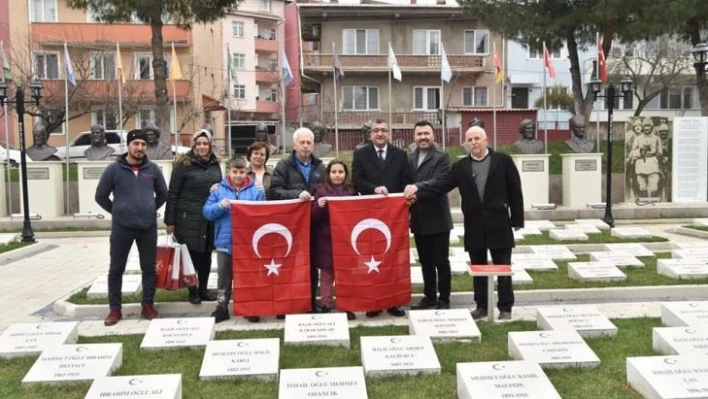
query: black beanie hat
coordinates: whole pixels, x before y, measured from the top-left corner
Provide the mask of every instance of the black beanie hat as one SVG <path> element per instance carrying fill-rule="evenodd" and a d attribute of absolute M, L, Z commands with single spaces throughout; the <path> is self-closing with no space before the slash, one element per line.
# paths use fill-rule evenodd
<path fill-rule="evenodd" d="M 127 144 L 129 145 L 133 140 L 138 139 L 142 140 L 147 142 L 147 137 L 145 133 L 142 129 L 135 129 L 130 131 L 127 135 Z"/>

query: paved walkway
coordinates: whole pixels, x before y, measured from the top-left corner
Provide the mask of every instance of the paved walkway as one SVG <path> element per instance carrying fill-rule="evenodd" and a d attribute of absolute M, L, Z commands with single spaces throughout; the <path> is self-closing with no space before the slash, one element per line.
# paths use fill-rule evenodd
<path fill-rule="evenodd" d="M 52 304 L 62 297 L 87 285 L 100 275 L 107 273 L 109 260 L 108 252 L 109 246 L 108 237 L 42 239 L 42 243 L 49 244 L 52 248 L 39 254 L 0 266 L 0 302 L 2 306 L 2 318 L 0 318 L 0 331 L 5 329 L 10 324 L 21 322 L 33 322 L 41 320 L 64 320 L 52 312 Z M 138 320 L 125 320 L 110 329 L 104 327 L 101 320 L 83 320 L 80 326 L 80 335 L 95 335 L 141 333 L 147 328 L 147 322 Z M 597 306 L 610 317 L 659 317 L 659 303 L 645 303 L 617 304 L 602 304 Z M 217 329 L 282 328 L 282 321 L 268 320 L 258 324 L 251 324 L 242 319 L 234 319 L 219 325 Z M 670 231 L 679 225 L 671 224 L 641 225 L 656 235 L 667 237 L 673 241 L 696 241 L 696 238 L 673 234 Z M 535 308 L 519 306 L 514 309 L 514 320 L 535 320 Z M 407 319 L 383 318 L 374 322 L 361 318 L 351 324 L 353 325 L 365 322 L 366 325 L 391 324 L 407 324 Z M 210 313 L 212 304 L 205 304 L 205 315 Z"/>

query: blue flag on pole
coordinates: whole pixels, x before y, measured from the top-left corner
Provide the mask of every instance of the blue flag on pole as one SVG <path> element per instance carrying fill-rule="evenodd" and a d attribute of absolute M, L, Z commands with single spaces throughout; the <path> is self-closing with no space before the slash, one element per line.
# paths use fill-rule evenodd
<path fill-rule="evenodd" d="M 73 69 L 69 55 L 67 45 L 65 41 L 64 45 L 65 55 L 65 68 L 66 78 L 67 82 L 71 84 L 72 86 L 76 87 L 76 81 Z"/>
<path fill-rule="evenodd" d="M 286 86 L 290 84 L 293 81 L 294 77 L 284 50 L 285 49 L 281 49 L 281 53 L 280 55 L 281 61 L 282 77 L 283 81 Z"/>

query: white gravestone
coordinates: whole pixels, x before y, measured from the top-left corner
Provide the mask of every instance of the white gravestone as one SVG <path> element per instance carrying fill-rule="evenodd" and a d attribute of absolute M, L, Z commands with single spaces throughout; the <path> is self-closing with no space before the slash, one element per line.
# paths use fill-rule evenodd
<path fill-rule="evenodd" d="M 616 227 L 611 230 L 611 236 L 615 237 L 628 239 L 647 238 L 652 237 L 652 234 L 648 231 L 642 228 L 636 227 Z"/>
<path fill-rule="evenodd" d="M 666 355 L 689 355 L 708 356 L 708 327 L 702 327 L 698 328 L 690 327 L 661 327 L 657 328 L 653 328 L 653 335 L 652 342 L 654 351 Z"/>
<path fill-rule="evenodd" d="M 512 273 L 513 271 L 512 280 L 512 285 L 526 285 L 533 284 L 533 279 L 524 268 L 516 267 L 517 266 L 512 266 Z M 497 276 L 497 282 L 499 277 Z"/>
<path fill-rule="evenodd" d="M 708 264 L 700 261 L 694 261 L 690 259 L 657 259 L 657 273 L 675 279 L 701 279 L 708 278 Z"/>
<path fill-rule="evenodd" d="M 601 234 L 601 231 L 595 226 L 587 224 L 581 224 L 574 223 L 570 224 L 566 224 L 564 227 L 569 230 L 576 230 L 581 232 L 585 234 Z"/>
<path fill-rule="evenodd" d="M 46 349 L 65 344 L 71 344 L 76 343 L 78 335 L 78 322 L 52 322 L 50 323 L 25 323 L 13 324 L 6 328 L 0 336 L 0 358 L 8 359 L 16 357 L 37 355 Z"/>
<path fill-rule="evenodd" d="M 208 282 L 207 286 L 207 290 L 217 290 L 218 288 L 218 274 L 216 273 L 210 273 Z"/>
<path fill-rule="evenodd" d="M 641 244 L 637 243 L 616 243 L 612 244 L 605 244 L 605 248 L 607 251 L 625 253 L 637 257 L 653 257 L 655 256 L 653 252 L 649 250 Z"/>
<path fill-rule="evenodd" d="M 467 262 L 466 260 L 452 259 L 451 257 L 450 262 L 451 274 L 466 274 L 468 271 Z"/>
<path fill-rule="evenodd" d="M 539 332 L 535 331 L 513 332 L 508 332 L 508 352 L 510 357 L 517 360 L 526 360 L 538 363 L 542 368 L 567 368 L 571 367 L 594 368 L 600 364 L 600 360 L 579 334 L 573 330 L 559 330 L 557 331 L 545 331 Z"/>
<path fill-rule="evenodd" d="M 512 254 L 512 267 L 518 267 L 526 270 L 541 271 L 557 271 L 558 267 L 552 259 L 545 255 L 532 253 L 530 254 Z"/>
<path fill-rule="evenodd" d="M 122 284 L 121 291 L 123 295 L 136 295 L 142 292 L 142 274 L 124 274 L 122 278 Z M 108 275 L 102 275 L 93 282 L 87 293 L 87 298 L 108 298 Z"/>
<path fill-rule="evenodd" d="M 537 325 L 539 329 L 548 330 L 575 330 L 583 337 L 608 336 L 615 336 L 618 330 L 616 326 L 593 305 L 569 305 L 565 306 L 559 306 L 537 307 Z"/>
<path fill-rule="evenodd" d="M 560 245 L 535 245 L 530 247 L 531 251 L 536 254 L 542 255 L 554 260 L 576 260 L 577 258 L 566 246 Z"/>
<path fill-rule="evenodd" d="M 286 315 L 285 323 L 284 340 L 284 345 L 313 345 L 336 346 L 350 347 L 350 338 L 347 318 L 345 313 L 330 313 L 326 314 L 304 314 Z"/>
<path fill-rule="evenodd" d="M 590 225 L 595 227 L 600 230 L 608 230 L 610 226 L 606 224 L 603 220 L 599 219 L 574 219 L 574 224 Z"/>
<path fill-rule="evenodd" d="M 708 226 L 708 218 L 694 218 L 692 222 L 693 225 L 702 226 Z"/>
<path fill-rule="evenodd" d="M 637 258 L 631 254 L 622 252 L 601 251 L 599 252 L 593 252 L 589 253 L 591 261 L 605 262 L 610 263 L 618 267 L 644 267 L 644 264 Z"/>
<path fill-rule="evenodd" d="M 279 348 L 280 343 L 278 338 L 268 338 L 266 339 L 226 340 L 219 340 L 211 341 L 207 344 L 199 376 L 201 380 L 224 379 L 257 379 L 269 381 L 277 381 L 279 366 Z"/>
<path fill-rule="evenodd" d="M 460 243 L 460 238 L 454 230 L 451 230 L 449 236 L 450 244 L 456 244 Z"/>
<path fill-rule="evenodd" d="M 648 357 L 633 357 L 627 358 L 627 380 L 630 386 L 640 393 L 644 398 L 653 399 L 684 399 L 693 398 L 702 399 L 708 397 L 708 367 L 706 367 L 706 358 L 699 356 L 652 356 Z"/>
<path fill-rule="evenodd" d="M 570 262 L 568 265 L 568 276 L 572 279 L 583 281 L 602 281 L 606 282 L 617 281 L 622 281 L 626 280 L 626 275 L 621 270 L 611 263 L 605 262 Z"/>
<path fill-rule="evenodd" d="M 409 334 L 426 336 L 430 337 L 433 341 L 456 340 L 481 341 L 481 333 L 472 318 L 470 312 L 466 309 L 448 309 L 446 310 L 413 310 L 409 312 Z"/>
<path fill-rule="evenodd" d="M 44 384 L 67 383 L 86 382 L 93 381 L 95 378 L 109 376 L 122 365 L 122 344 L 108 344 L 60 345 L 45 349 L 22 380 L 22 384 Z"/>
<path fill-rule="evenodd" d="M 549 231 L 549 237 L 552 239 L 562 241 L 586 241 L 590 239 L 586 234 L 579 230 L 565 229 L 554 229 Z"/>
<path fill-rule="evenodd" d="M 171 349 L 184 348 L 203 348 L 213 339 L 215 331 L 215 322 L 213 317 L 203 317 L 201 318 L 175 318 L 155 319 L 151 320 L 140 347 L 147 350 Z"/>
<path fill-rule="evenodd" d="M 524 236 L 540 236 L 542 235 L 542 231 L 538 228 L 532 227 L 525 227 L 518 230 L 518 232 Z"/>
<path fill-rule="evenodd" d="M 708 241 L 689 241 L 685 242 L 674 242 L 673 244 L 676 248 L 681 249 L 702 248 L 706 249 L 707 252 L 708 250 Z"/>
<path fill-rule="evenodd" d="M 280 371 L 278 399 L 304 399 L 316 397 L 335 397 L 339 399 L 367 399 L 367 393 L 363 367 L 334 367 L 330 368 L 284 369 Z"/>
<path fill-rule="evenodd" d="M 457 389 L 458 399 L 492 399 L 515 398 L 542 399 L 560 399 L 561 397 L 544 372 L 538 364 L 530 361 L 501 361 L 493 362 L 456 363 L 457 376 Z"/>
<path fill-rule="evenodd" d="M 524 222 L 525 229 L 526 228 L 535 228 L 541 230 L 548 230 L 556 228 L 555 224 L 553 223 L 549 220 L 529 220 Z"/>
<path fill-rule="evenodd" d="M 708 301 L 698 301 L 696 302 L 674 302 L 662 303 L 661 308 L 661 318 L 664 325 L 674 327 L 688 326 L 695 327 L 708 327 Z"/>
<path fill-rule="evenodd" d="M 411 284 L 417 284 L 419 285 L 424 283 L 422 271 L 422 267 L 418 267 L 414 266 L 410 268 L 410 274 Z"/>
<path fill-rule="evenodd" d="M 418 259 L 417 249 L 410 249 L 410 264 L 417 263 Z"/>
<path fill-rule="evenodd" d="M 160 375 L 141 375 L 125 376 L 103 377 L 95 379 L 84 399 L 95 399 L 124 397 L 137 398 L 162 399 L 182 399 L 182 378 L 181 374 L 162 374 Z"/>
<path fill-rule="evenodd" d="M 515 241 L 520 241 L 524 239 L 525 238 L 523 234 L 517 231 L 513 231 L 514 242 Z"/>
<path fill-rule="evenodd" d="M 362 363 L 366 377 L 384 377 L 398 375 L 439 374 L 441 370 L 440 364 L 430 337 L 418 335 L 410 336 L 375 336 L 361 337 L 360 342 Z"/>
<path fill-rule="evenodd" d="M 708 257 L 708 248 L 697 247 L 699 248 L 689 248 L 673 250 L 671 251 L 672 255 L 672 258 L 685 259 L 702 259 Z"/>

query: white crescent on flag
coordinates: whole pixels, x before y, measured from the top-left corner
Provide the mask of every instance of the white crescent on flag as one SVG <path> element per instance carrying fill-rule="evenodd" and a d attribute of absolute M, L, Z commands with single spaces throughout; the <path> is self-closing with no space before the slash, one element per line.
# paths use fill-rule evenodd
<path fill-rule="evenodd" d="M 391 234 L 390 230 L 387 225 L 378 219 L 372 218 L 364 219 L 355 225 L 351 233 L 351 245 L 352 247 L 358 255 L 361 255 L 357 247 L 356 242 L 360 234 L 364 231 L 370 229 L 374 229 L 379 231 L 385 236 L 387 243 L 385 253 L 390 249 L 391 243 Z"/>
<path fill-rule="evenodd" d="M 258 228 L 254 233 L 252 239 L 252 247 L 255 254 L 260 258 L 262 258 L 259 252 L 258 248 L 258 244 L 261 238 L 266 235 L 272 233 L 278 234 L 282 236 L 286 240 L 287 244 L 287 250 L 284 257 L 288 256 L 292 248 L 293 238 L 291 232 L 284 226 L 280 224 L 274 223 L 268 223 Z"/>

